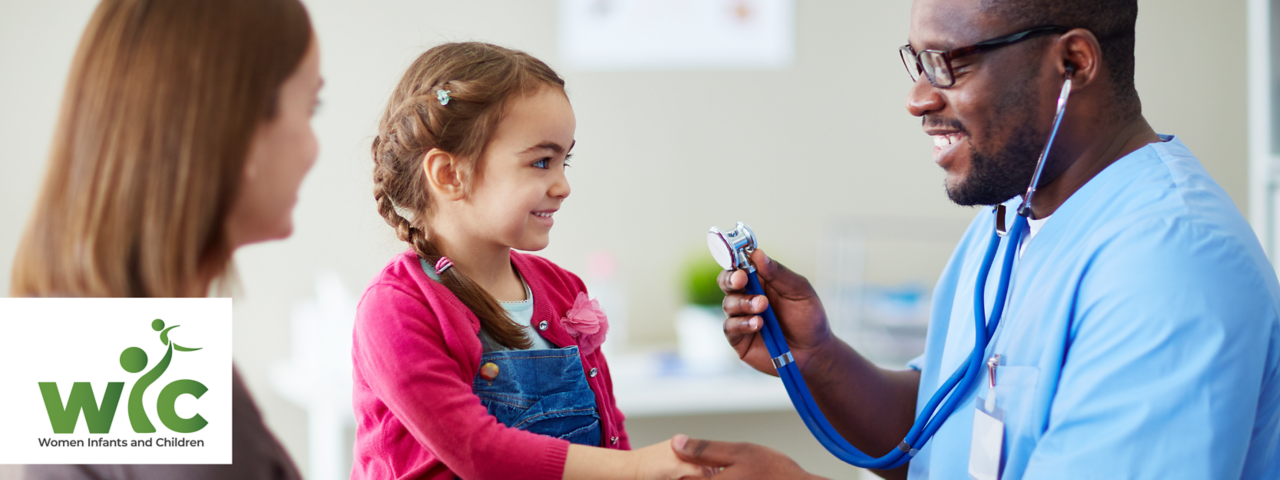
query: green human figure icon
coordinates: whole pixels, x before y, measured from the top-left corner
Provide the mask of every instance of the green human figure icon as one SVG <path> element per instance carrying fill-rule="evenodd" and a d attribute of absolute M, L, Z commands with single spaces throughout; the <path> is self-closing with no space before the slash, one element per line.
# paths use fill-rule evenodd
<path fill-rule="evenodd" d="M 160 332 L 160 341 L 167 346 L 172 344 L 174 350 L 186 352 L 199 350 L 202 348 L 189 348 L 181 346 L 171 342 L 168 337 L 168 333 L 172 330 L 180 326 L 181 325 L 176 325 L 166 328 L 162 319 L 155 319 L 152 323 L 152 329 L 156 331 Z"/>
<path fill-rule="evenodd" d="M 130 421 L 135 433 L 152 433 L 156 431 L 154 425 L 150 422 L 143 405 L 143 395 L 147 388 L 157 380 L 168 368 L 174 351 L 188 352 L 202 349 L 184 347 L 173 342 L 169 337 L 169 332 L 181 325 L 176 325 L 166 328 L 163 319 L 155 319 L 151 324 L 151 328 L 155 331 L 160 332 L 160 340 L 167 348 L 164 357 L 137 381 L 130 391 L 128 406 Z M 148 363 L 148 359 L 145 351 L 138 347 L 130 347 L 121 352 L 120 363 L 123 369 L 131 373 L 137 373 L 145 369 Z"/>

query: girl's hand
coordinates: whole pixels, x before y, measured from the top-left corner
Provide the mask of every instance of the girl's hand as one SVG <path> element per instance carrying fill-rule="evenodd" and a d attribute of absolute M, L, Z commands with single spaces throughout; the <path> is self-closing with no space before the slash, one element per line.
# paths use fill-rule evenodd
<path fill-rule="evenodd" d="M 563 477 L 564 480 L 667 480 L 704 478 L 703 467 L 682 461 L 676 456 L 672 441 L 668 440 L 637 450 L 625 451 L 574 444 L 570 444 Z"/>
<path fill-rule="evenodd" d="M 633 451 L 638 457 L 638 462 L 634 478 L 638 480 L 663 480 L 692 479 L 709 477 L 712 472 L 703 467 L 686 462 L 677 457 L 674 450 L 672 440 L 668 440 Z"/>

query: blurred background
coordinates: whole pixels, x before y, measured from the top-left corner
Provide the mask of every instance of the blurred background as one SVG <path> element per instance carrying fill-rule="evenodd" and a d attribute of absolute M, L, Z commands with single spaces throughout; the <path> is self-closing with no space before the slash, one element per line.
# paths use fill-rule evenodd
<path fill-rule="evenodd" d="M 524 50 L 546 61 L 564 77 L 578 121 L 571 196 L 558 215 L 550 247 L 537 253 L 582 276 L 605 306 L 614 325 L 607 348 L 633 445 L 644 446 L 682 432 L 697 437 L 762 443 L 787 453 L 812 472 L 840 479 L 860 475 L 825 452 L 806 432 L 777 380 L 740 368 L 720 336 L 717 290 L 708 291 L 707 228 L 748 221 L 771 256 L 815 281 L 841 335 L 882 365 L 899 366 L 919 352 L 931 288 L 975 210 L 951 205 L 942 189 L 943 172 L 931 161 L 932 141 L 903 107 L 909 81 L 895 49 L 906 40 L 910 3 L 827 0 L 306 0 L 321 45 L 324 105 L 313 122 L 321 143 L 321 157 L 302 188 L 292 239 L 243 248 L 236 257 L 234 348 L 237 363 L 268 422 L 309 478 L 329 480 L 348 476 L 352 444 L 349 363 L 351 312 L 364 287 L 391 257 L 405 248 L 377 213 L 371 193 L 369 145 L 392 87 L 415 56 L 439 42 L 478 40 Z M 1148 120 L 1159 132 L 1179 135 L 1271 243 L 1275 197 L 1271 179 L 1271 82 L 1269 1 L 1141 0 L 1137 32 L 1137 84 Z M 7 294 L 13 252 L 37 193 L 70 59 L 95 3 L 91 0 L 0 1 L 0 294 Z"/>

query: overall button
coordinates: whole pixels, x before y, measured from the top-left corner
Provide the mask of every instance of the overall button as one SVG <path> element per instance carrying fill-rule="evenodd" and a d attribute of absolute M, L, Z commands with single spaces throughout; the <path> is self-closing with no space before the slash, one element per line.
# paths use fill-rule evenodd
<path fill-rule="evenodd" d="M 497 364 L 490 362 L 491 363 L 486 363 L 481 366 L 479 374 L 482 378 L 488 381 L 491 381 L 497 378 L 499 374 L 499 368 Z"/>
<path fill-rule="evenodd" d="M 592 368 L 589 372 L 589 376 L 593 378 L 597 376 L 598 372 L 598 369 L 596 368 Z"/>
<path fill-rule="evenodd" d="M 548 328 L 549 324 L 548 321 L 544 320 L 539 323 L 538 328 L 540 331 L 544 331 Z"/>

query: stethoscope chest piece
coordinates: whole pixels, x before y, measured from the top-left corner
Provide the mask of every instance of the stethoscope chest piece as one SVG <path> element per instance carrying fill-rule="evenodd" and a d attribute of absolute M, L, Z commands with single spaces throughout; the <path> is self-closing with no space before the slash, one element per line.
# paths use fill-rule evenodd
<path fill-rule="evenodd" d="M 754 270 L 749 261 L 749 256 L 757 247 L 756 238 L 749 226 L 742 222 L 738 222 L 733 230 L 726 232 L 722 231 L 716 227 L 711 227 L 707 237 L 708 247 L 715 261 L 726 270 L 741 269 Z"/>

